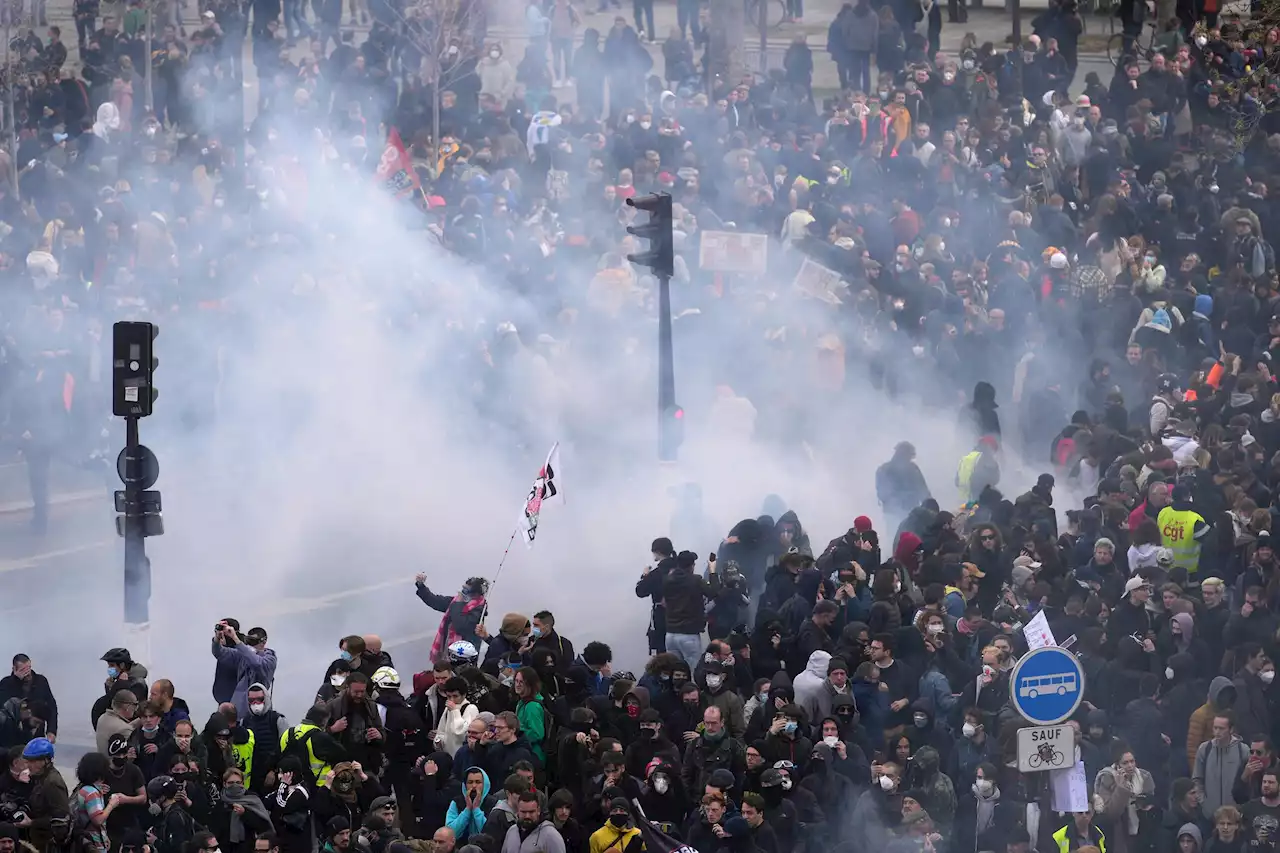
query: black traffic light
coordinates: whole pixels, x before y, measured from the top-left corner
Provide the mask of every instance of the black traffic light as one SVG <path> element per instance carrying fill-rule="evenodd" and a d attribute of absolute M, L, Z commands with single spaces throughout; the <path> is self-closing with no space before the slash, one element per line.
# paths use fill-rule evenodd
<path fill-rule="evenodd" d="M 678 452 L 684 438 L 684 410 L 678 405 L 672 404 L 665 407 L 661 414 L 659 444 L 659 460 L 665 462 L 677 462 Z"/>
<path fill-rule="evenodd" d="M 153 386 L 153 375 L 159 361 L 153 356 L 153 342 L 158 333 L 158 327 L 151 323 L 126 321 L 113 323 L 113 414 L 120 417 L 144 417 L 152 414 L 154 400 L 159 395 Z"/>
<path fill-rule="evenodd" d="M 626 227 L 627 233 L 650 241 L 649 251 L 626 255 L 631 263 L 651 268 L 656 276 L 669 279 L 674 273 L 674 251 L 672 225 L 672 198 L 664 192 L 626 199 L 628 205 L 650 214 L 649 221 L 642 225 Z"/>

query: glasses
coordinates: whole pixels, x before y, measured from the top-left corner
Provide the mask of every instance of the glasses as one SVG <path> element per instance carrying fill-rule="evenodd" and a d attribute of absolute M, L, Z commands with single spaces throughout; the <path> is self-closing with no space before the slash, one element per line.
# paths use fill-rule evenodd
<path fill-rule="evenodd" d="M 993 534 L 982 534 L 979 538 L 983 541 L 995 541 L 997 537 Z"/>
<path fill-rule="evenodd" d="M 1255 750 L 1251 749 L 1248 753 L 1252 756 L 1258 757 L 1262 757 L 1266 755 L 1265 750 Z"/>
<path fill-rule="evenodd" d="M 509 730 L 508 726 L 504 724 L 494 724 L 492 728 L 494 732 L 505 731 Z"/>

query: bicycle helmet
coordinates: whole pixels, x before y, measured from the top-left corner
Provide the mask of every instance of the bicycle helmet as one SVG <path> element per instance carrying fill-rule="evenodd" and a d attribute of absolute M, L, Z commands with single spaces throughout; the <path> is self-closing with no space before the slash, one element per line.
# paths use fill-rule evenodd
<path fill-rule="evenodd" d="M 382 690 L 399 690 L 401 683 L 400 677 L 397 671 L 389 666 L 382 666 L 375 671 L 372 677 L 372 680 L 375 686 Z"/>
<path fill-rule="evenodd" d="M 37 737 L 28 742 L 25 746 L 22 753 L 22 757 L 28 759 L 52 759 L 55 754 L 55 749 L 53 743 L 46 738 L 42 737 Z"/>
<path fill-rule="evenodd" d="M 450 662 L 456 665 L 461 664 L 473 664 L 479 655 L 474 645 L 467 641 L 459 640 L 449 645 L 448 650 L 448 654 Z"/>
<path fill-rule="evenodd" d="M 172 776 L 162 775 L 154 778 L 147 783 L 146 791 L 149 801 L 159 802 L 176 797 L 180 789 L 179 784 Z"/>

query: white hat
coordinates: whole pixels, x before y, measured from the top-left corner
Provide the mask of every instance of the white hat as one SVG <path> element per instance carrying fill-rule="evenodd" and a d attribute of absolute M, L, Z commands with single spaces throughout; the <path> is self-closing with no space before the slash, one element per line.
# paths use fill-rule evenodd
<path fill-rule="evenodd" d="M 1091 99 L 1086 95 L 1081 94 L 1076 101 L 1076 107 L 1083 109 L 1091 108 Z"/>
<path fill-rule="evenodd" d="M 1054 269 L 1066 269 L 1068 265 L 1068 260 L 1064 253 L 1056 252 L 1050 257 L 1050 266 Z"/>
<path fill-rule="evenodd" d="M 1144 578 L 1139 575 L 1135 575 L 1127 581 L 1124 590 L 1124 595 L 1127 595 L 1134 590 L 1150 586 L 1149 582 Z"/>

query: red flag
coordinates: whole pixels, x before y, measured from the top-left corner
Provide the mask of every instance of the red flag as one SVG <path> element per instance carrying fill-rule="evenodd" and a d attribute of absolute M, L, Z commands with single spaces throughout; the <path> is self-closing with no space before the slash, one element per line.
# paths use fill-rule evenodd
<path fill-rule="evenodd" d="M 386 145 L 376 172 L 376 180 L 390 192 L 399 197 L 403 197 L 421 188 L 420 182 L 397 129 L 391 128 Z"/>

